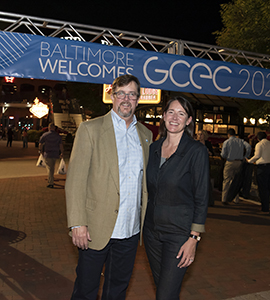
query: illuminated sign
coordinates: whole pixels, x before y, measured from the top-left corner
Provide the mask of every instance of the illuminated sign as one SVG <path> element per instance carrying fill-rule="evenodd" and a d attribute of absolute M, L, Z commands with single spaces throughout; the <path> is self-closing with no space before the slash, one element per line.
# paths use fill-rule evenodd
<path fill-rule="evenodd" d="M 31 113 L 35 116 L 39 118 L 41 118 L 48 114 L 49 110 L 48 106 L 39 101 L 40 100 L 36 97 L 34 101 L 34 103 L 30 109 L 29 109 Z"/>
<path fill-rule="evenodd" d="M 16 77 L 5 76 L 4 78 L 6 83 L 13 83 L 15 78 Z"/>
<path fill-rule="evenodd" d="M 160 89 L 142 88 L 140 89 L 141 95 L 139 100 L 139 104 L 156 104 L 160 103 L 161 97 L 161 91 Z M 103 102 L 106 104 L 111 104 L 112 102 L 111 98 L 110 97 L 111 95 L 112 85 L 104 84 L 103 87 Z"/>

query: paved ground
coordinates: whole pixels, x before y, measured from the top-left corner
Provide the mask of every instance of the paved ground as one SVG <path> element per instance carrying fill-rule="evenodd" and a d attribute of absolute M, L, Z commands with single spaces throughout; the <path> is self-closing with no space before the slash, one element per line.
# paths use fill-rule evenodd
<path fill-rule="evenodd" d="M 71 243 L 66 225 L 64 189 L 65 176 L 56 174 L 57 184 L 55 189 L 47 189 L 46 170 L 35 167 L 38 154 L 33 144 L 29 144 L 29 149 L 22 149 L 22 142 L 14 142 L 13 148 L 7 148 L 5 141 L 0 141 L 0 300 L 69 300 L 73 285 L 77 256 L 77 250 Z M 199 246 L 194 264 L 188 270 L 181 293 L 181 299 L 186 300 L 261 300 L 270 299 L 270 216 L 259 215 L 259 205 L 255 202 L 241 201 L 239 205 L 221 206 L 219 192 L 215 191 L 215 207 L 210 207 L 206 227 L 207 231 L 203 236 Z M 143 247 L 139 247 L 132 278 L 127 295 L 127 300 L 154 300 L 154 286 L 148 264 Z"/>

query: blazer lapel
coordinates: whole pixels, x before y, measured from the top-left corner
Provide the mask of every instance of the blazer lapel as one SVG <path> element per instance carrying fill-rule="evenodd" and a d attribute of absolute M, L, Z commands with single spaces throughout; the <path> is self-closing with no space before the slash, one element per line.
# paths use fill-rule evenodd
<path fill-rule="evenodd" d="M 148 149 L 151 142 L 152 141 L 149 141 L 147 137 L 142 130 L 140 130 L 139 126 L 136 126 L 138 134 L 141 144 L 143 152 L 143 156 L 144 166 L 145 167 L 147 160 L 149 151 Z"/>
<path fill-rule="evenodd" d="M 104 116 L 104 120 L 102 128 L 101 139 L 102 144 L 103 142 L 103 147 L 105 156 L 104 159 L 106 159 L 112 175 L 112 177 L 116 186 L 118 191 L 120 190 L 119 185 L 119 177 L 118 158 L 117 149 L 114 129 L 110 111 L 109 113 Z"/>
<path fill-rule="evenodd" d="M 164 167 L 166 165 L 172 165 L 177 166 L 179 174 L 180 179 L 182 175 L 186 173 L 189 167 L 188 165 L 188 161 L 190 157 L 190 153 L 192 153 L 192 147 L 194 147 L 194 143 L 190 143 L 190 139 L 188 135 L 184 132 L 183 135 L 181 139 L 177 149 L 173 155 L 164 163 Z M 171 168 L 165 168 L 161 167 L 159 172 L 159 176 L 167 176 L 167 172 L 171 172 Z M 159 147 L 159 151 L 161 151 L 161 149 L 162 141 Z M 157 166 L 160 163 L 158 162 Z"/>
<path fill-rule="evenodd" d="M 189 146 L 189 139 L 185 132 L 184 132 L 181 139 L 177 149 L 175 153 L 177 155 L 181 157 L 184 157 L 187 152 L 188 152 L 190 144 Z"/>

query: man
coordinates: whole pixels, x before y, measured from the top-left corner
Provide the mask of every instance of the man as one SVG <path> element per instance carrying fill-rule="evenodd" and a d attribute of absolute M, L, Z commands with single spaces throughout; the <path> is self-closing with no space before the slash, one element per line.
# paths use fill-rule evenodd
<path fill-rule="evenodd" d="M 39 149 L 42 154 L 43 154 L 46 165 L 46 166 L 48 173 L 48 183 L 47 187 L 50 188 L 54 188 L 54 177 L 55 165 L 56 161 L 59 157 L 62 158 L 64 149 L 63 148 L 62 139 L 60 135 L 55 131 L 56 127 L 53 123 L 50 123 L 48 127 L 48 132 L 44 133 L 41 137 L 39 141 Z"/>
<path fill-rule="evenodd" d="M 23 137 L 23 148 L 28 148 L 28 137 L 27 128 L 24 128 L 23 131 L 22 135 Z"/>
<path fill-rule="evenodd" d="M 261 202 L 261 211 L 266 214 L 269 214 L 269 208 L 270 186 L 270 142 L 266 138 L 267 136 L 265 132 L 260 132 L 256 135 L 259 141 L 257 144 L 256 143 L 254 156 L 247 161 L 248 163 L 252 163 L 256 162 L 257 168 L 257 180 L 259 195 Z"/>
<path fill-rule="evenodd" d="M 11 147 L 12 147 L 12 143 L 14 135 L 14 133 L 12 127 L 10 126 L 7 132 L 7 148 L 9 144 L 10 146 Z"/>
<path fill-rule="evenodd" d="M 137 78 L 131 75 L 122 75 L 113 81 L 111 97 L 113 104 L 112 110 L 104 116 L 80 124 L 75 139 L 70 159 L 66 183 L 66 193 L 68 226 L 72 231 L 72 241 L 79 249 L 79 256 L 78 265 L 76 270 L 77 274 L 72 299 L 81 299 L 96 300 L 103 266 L 105 262 L 105 278 L 102 299 L 119 300 L 125 299 L 126 290 L 130 279 L 136 254 L 140 230 L 143 224 L 147 202 L 147 193 L 145 171 L 148 159 L 149 147 L 152 140 L 152 133 L 143 125 L 137 122 L 134 114 L 140 95 L 140 84 Z"/>
<path fill-rule="evenodd" d="M 221 155 L 226 161 L 223 172 L 223 177 L 222 200 L 222 204 L 226 205 L 228 202 L 227 198 L 229 189 L 232 182 L 236 174 L 239 170 L 244 158 L 249 157 L 251 150 L 251 146 L 245 141 L 236 137 L 235 136 L 235 130 L 232 128 L 230 128 L 227 133 L 228 134 L 228 138 L 223 144 Z M 237 205 L 239 202 L 239 195 L 237 194 L 233 201 Z"/>

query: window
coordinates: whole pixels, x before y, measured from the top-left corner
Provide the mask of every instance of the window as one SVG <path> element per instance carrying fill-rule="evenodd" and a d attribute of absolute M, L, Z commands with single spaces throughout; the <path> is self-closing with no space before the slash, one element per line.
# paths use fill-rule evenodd
<path fill-rule="evenodd" d="M 2 85 L 2 94 L 5 95 L 11 95 L 17 92 L 17 86 L 12 84 L 8 84 L 6 85 Z"/>
<path fill-rule="evenodd" d="M 33 92 L 35 89 L 34 85 L 28 84 L 21 84 L 20 89 L 21 92 Z"/>
<path fill-rule="evenodd" d="M 67 97 L 67 89 L 66 84 L 59 83 L 55 85 L 54 88 L 56 96 L 60 99 L 66 99 Z"/>
<path fill-rule="evenodd" d="M 49 97 L 52 90 L 52 88 L 50 86 L 42 85 L 38 87 L 38 91 L 41 95 Z"/>

